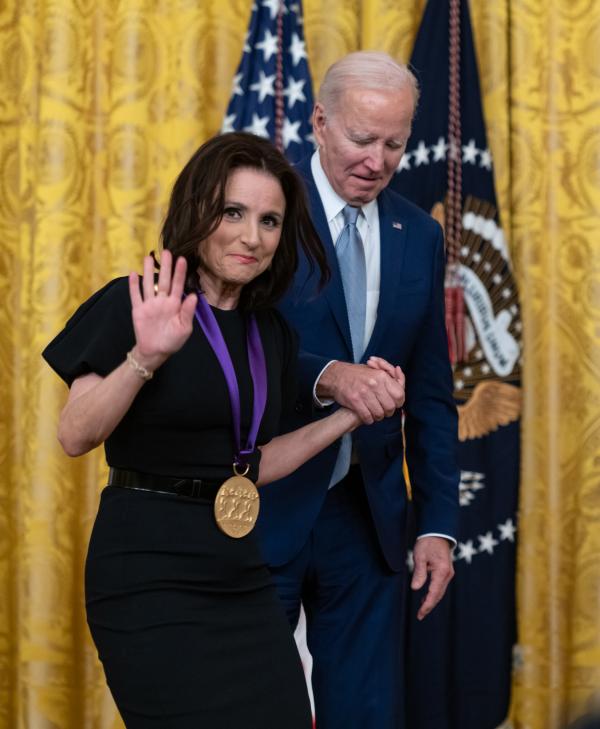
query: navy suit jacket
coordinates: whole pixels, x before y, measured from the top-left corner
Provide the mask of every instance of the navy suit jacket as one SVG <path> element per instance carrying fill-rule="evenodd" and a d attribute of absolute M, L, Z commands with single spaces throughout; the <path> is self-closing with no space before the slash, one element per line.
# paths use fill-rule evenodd
<path fill-rule="evenodd" d="M 444 281 L 445 261 L 442 229 L 435 220 L 388 188 L 378 196 L 381 256 L 380 296 L 375 326 L 362 361 L 375 354 L 402 368 L 406 378 L 406 452 L 417 520 L 417 534 L 438 533 L 455 536 L 457 527 L 459 473 L 456 461 L 457 420 L 444 319 Z M 337 258 L 324 210 L 307 159 L 296 168 L 305 179 L 313 221 L 325 248 L 332 276 L 326 287 L 319 293 L 316 272 L 311 272 L 302 251 L 293 286 L 280 305 L 281 311 L 300 336 L 299 397 L 282 424 L 285 433 L 331 413 L 331 409 L 315 408 L 312 397 L 313 385 L 320 371 L 331 359 L 353 362 L 349 323 Z M 403 473 L 403 445 L 401 414 L 397 414 L 353 433 L 372 517 L 384 556 L 391 570 L 400 571 L 405 564 L 407 491 Z M 286 563 L 298 553 L 306 541 L 325 498 L 339 447 L 339 440 L 288 477 L 261 488 L 261 511 L 258 525 L 265 559 L 275 567 Z"/>

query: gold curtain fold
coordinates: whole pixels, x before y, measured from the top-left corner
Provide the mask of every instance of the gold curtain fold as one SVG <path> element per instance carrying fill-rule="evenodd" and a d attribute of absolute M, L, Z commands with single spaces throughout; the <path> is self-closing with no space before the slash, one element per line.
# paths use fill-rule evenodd
<path fill-rule="evenodd" d="M 523 0 L 511 2 L 509 71 L 512 244 L 517 256 L 525 336 L 523 441 L 518 584 L 519 648 L 516 655 L 513 712 L 518 727 L 537 729 L 561 727 L 578 715 L 593 692 L 600 690 L 600 128 L 600 5 L 594 0 L 540 3 Z"/>
<path fill-rule="evenodd" d="M 171 183 L 192 150 L 219 129 L 252 8 L 250 0 L 180 0 L 157 2 L 102 0 L 4 0 L 0 7 L 0 294 L 0 403 L 0 729 L 108 729 L 122 726 L 104 682 L 86 626 L 83 608 L 83 560 L 106 468 L 101 450 L 72 461 L 62 454 L 55 437 L 58 414 L 66 396 L 65 388 L 42 362 L 39 353 L 81 301 L 110 278 L 138 267 L 143 254 L 154 247 Z M 520 284 L 525 328 L 523 442 L 518 585 L 520 645 L 515 675 L 512 720 L 517 729 L 558 729 L 579 711 L 600 680 L 600 242 L 600 8 L 594 0 L 508 0 L 502 3 L 471 3 L 489 140 L 492 148 L 503 226 L 511 243 Z M 315 89 L 331 61 L 358 48 L 382 49 L 405 61 L 409 56 L 425 0 L 304 0 L 307 45 Z"/>

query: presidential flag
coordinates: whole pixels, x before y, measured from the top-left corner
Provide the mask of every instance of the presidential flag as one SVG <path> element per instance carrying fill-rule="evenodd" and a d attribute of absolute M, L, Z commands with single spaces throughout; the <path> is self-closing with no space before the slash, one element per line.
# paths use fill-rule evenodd
<path fill-rule="evenodd" d="M 509 705 L 512 648 L 515 642 L 515 544 L 519 467 L 521 321 L 519 301 L 506 240 L 498 218 L 493 176 L 493 162 L 486 136 L 467 0 L 428 0 L 410 63 L 420 83 L 421 96 L 408 147 L 391 186 L 436 217 L 445 229 L 448 253 L 446 311 L 454 371 L 454 392 L 459 411 L 460 521 L 458 544 L 454 554 L 455 578 L 444 601 L 420 624 L 414 617 L 421 596 L 411 595 L 407 658 L 408 690 L 408 725 L 412 729 L 495 729 L 505 720 Z"/>
<path fill-rule="evenodd" d="M 313 97 L 304 36 L 301 3 L 288 0 L 255 0 L 241 60 L 232 84 L 232 94 L 221 131 L 246 131 L 271 140 L 277 144 L 291 162 L 296 162 L 314 151 L 311 120 Z"/>

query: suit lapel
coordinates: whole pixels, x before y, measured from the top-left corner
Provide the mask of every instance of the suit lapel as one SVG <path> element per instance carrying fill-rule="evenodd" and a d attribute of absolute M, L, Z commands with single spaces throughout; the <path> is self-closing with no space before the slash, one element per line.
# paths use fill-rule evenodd
<path fill-rule="evenodd" d="M 310 167 L 310 158 L 299 163 L 297 168 L 305 180 L 310 204 L 313 222 L 325 249 L 328 263 L 331 273 L 331 280 L 324 290 L 323 295 L 327 301 L 337 325 L 348 349 L 349 357 L 352 362 L 352 347 L 349 320 L 338 261 L 325 212 L 321 199 L 315 184 Z"/>
<path fill-rule="evenodd" d="M 378 197 L 378 206 L 380 230 L 380 293 L 375 326 L 363 357 L 363 361 L 373 354 L 377 354 L 384 335 L 387 322 L 385 313 L 393 310 L 395 294 L 403 265 L 406 251 L 407 224 L 398 214 L 397 205 L 392 210 L 392 202 L 388 193 L 384 190 Z"/>

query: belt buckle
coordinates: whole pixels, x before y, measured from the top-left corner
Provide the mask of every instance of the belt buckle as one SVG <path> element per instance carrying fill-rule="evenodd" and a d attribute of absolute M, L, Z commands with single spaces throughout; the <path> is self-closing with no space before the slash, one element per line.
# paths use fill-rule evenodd
<path fill-rule="evenodd" d="M 177 496 L 181 496 L 188 497 L 193 495 L 193 487 L 190 486 L 192 482 L 187 479 L 180 479 L 173 484 L 173 489 Z"/>
<path fill-rule="evenodd" d="M 182 479 L 174 484 L 174 488 L 178 496 L 182 496 L 190 498 L 201 498 L 201 489 L 203 481 L 200 479 Z"/>

